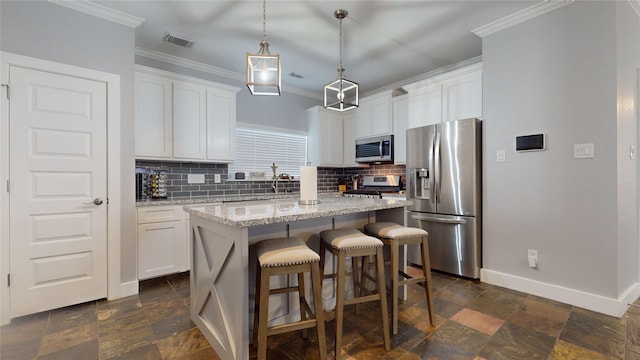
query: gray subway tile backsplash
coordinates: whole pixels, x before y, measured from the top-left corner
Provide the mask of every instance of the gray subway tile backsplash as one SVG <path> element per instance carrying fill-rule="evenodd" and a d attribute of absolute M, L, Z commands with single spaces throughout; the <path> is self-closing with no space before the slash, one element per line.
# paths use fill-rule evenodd
<path fill-rule="evenodd" d="M 136 168 L 146 168 L 163 169 L 167 171 L 167 194 L 169 199 L 185 199 L 212 196 L 263 194 L 272 192 L 272 180 L 262 181 L 240 181 L 229 179 L 228 164 L 221 164 L 189 162 L 180 162 L 136 160 Z M 400 175 L 404 186 L 405 182 L 405 165 L 372 165 L 368 168 L 334 168 L 318 167 L 318 192 L 337 192 L 340 180 L 346 177 L 348 190 L 352 188 L 351 176 L 356 174 L 363 175 L 380 175 L 385 174 Z M 278 184 L 278 192 L 300 192 L 299 181 L 280 180 Z M 205 174 L 205 184 L 188 184 L 187 178 L 188 174 Z M 221 183 L 215 183 L 214 174 L 221 174 Z"/>

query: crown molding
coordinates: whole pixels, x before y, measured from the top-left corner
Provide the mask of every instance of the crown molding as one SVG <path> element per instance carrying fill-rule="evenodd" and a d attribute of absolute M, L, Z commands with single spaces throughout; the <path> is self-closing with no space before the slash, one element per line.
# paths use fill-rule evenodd
<path fill-rule="evenodd" d="M 542 2 L 519 11 L 490 23 L 479 27 L 470 31 L 481 38 L 502 30 L 539 16 L 570 4 L 576 0 L 545 0 Z M 629 0 L 632 1 L 639 1 L 637 0 Z"/>
<path fill-rule="evenodd" d="M 640 0 L 628 0 L 629 3 L 632 8 L 636 13 L 639 17 L 640 15 Z"/>
<path fill-rule="evenodd" d="M 88 14 L 106 20 L 133 28 L 138 28 L 145 20 L 145 19 L 134 16 L 99 5 L 86 0 L 48 0 L 50 3 L 68 8 Z"/>
<path fill-rule="evenodd" d="M 135 55 L 183 67 L 223 77 L 242 82 L 245 82 L 245 74 L 231 71 L 210 65 L 183 58 L 155 51 L 143 49 L 144 48 L 135 48 Z M 282 91 L 307 97 L 318 100 L 323 100 L 321 94 L 306 90 L 288 86 L 283 86 Z"/>

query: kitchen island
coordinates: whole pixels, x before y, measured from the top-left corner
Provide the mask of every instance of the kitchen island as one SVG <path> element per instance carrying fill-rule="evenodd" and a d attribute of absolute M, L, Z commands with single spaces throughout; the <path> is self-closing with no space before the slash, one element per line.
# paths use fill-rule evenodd
<path fill-rule="evenodd" d="M 248 359 L 250 340 L 250 298 L 252 291 L 254 261 L 250 255 L 250 244 L 269 238 L 291 236 L 300 237 L 317 251 L 319 238 L 316 234 L 325 229 L 359 227 L 369 222 L 388 220 L 402 222 L 407 201 L 400 199 L 367 199 L 336 196 L 321 196 L 317 205 L 299 205 L 296 198 L 233 202 L 198 206 L 185 206 L 185 210 L 190 214 L 192 231 L 191 246 L 191 318 L 208 340 L 222 359 Z M 288 303 L 295 303 L 284 298 L 282 305 L 269 317 L 277 322 L 279 317 L 287 317 L 289 310 Z"/>

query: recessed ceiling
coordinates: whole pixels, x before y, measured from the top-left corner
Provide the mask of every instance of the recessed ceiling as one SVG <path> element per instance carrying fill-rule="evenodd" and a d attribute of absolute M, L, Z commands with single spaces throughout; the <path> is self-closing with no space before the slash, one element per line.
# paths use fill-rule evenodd
<path fill-rule="evenodd" d="M 281 55 L 283 91 L 290 87 L 316 93 L 321 97 L 323 85 L 335 79 L 339 62 L 339 21 L 332 15 L 336 9 L 345 9 L 350 13 L 343 21 L 343 64 L 346 78 L 358 82 L 363 94 L 450 65 L 481 56 L 481 40 L 472 30 L 539 3 L 540 1 L 509 0 L 498 1 L 470 0 L 448 1 L 296 1 L 274 0 L 266 2 L 266 29 L 271 52 Z M 145 20 L 137 31 L 136 47 L 142 50 L 175 56 L 244 75 L 246 52 L 257 52 L 262 36 L 262 0 L 241 1 L 130 1 L 117 1 L 94 1 L 99 5 L 141 18 Z M 193 46 L 187 48 L 163 41 L 167 33 L 193 41 Z M 292 73 L 300 76 L 288 76 Z"/>

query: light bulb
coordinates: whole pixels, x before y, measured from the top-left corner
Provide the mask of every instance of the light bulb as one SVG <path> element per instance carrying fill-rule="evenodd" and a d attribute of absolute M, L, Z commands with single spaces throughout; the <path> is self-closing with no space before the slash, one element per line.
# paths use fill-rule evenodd
<path fill-rule="evenodd" d="M 337 98 L 341 103 L 344 99 L 344 93 L 343 91 L 339 91 L 337 94 Z"/>

